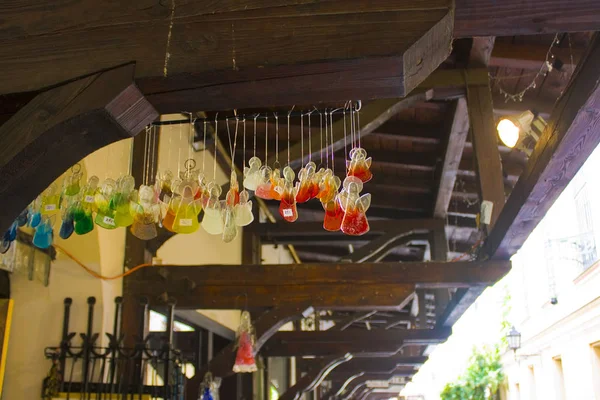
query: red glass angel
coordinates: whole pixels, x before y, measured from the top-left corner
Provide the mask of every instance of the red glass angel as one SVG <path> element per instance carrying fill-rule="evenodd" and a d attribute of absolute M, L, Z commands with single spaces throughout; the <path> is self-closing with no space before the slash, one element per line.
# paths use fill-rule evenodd
<path fill-rule="evenodd" d="M 309 162 L 305 167 L 300 170 L 298 175 L 299 179 L 297 183 L 297 189 L 296 202 L 303 203 L 315 197 L 316 195 L 314 188 L 315 184 L 314 180 L 316 171 L 316 166 L 313 162 Z"/>
<path fill-rule="evenodd" d="M 236 338 L 236 346 L 237 348 L 236 359 L 232 370 L 237 373 L 248 373 L 255 372 L 257 368 L 254 355 L 255 335 L 249 312 L 243 311 L 241 315 L 241 319 Z"/>
<path fill-rule="evenodd" d="M 341 206 L 345 213 L 341 225 L 341 230 L 346 234 L 356 236 L 366 234 L 369 230 L 369 224 L 366 216 L 366 212 L 370 205 L 371 195 L 367 194 L 360 196 L 360 192 L 362 189 L 362 182 L 358 177 L 350 176 L 344 180 L 344 189 L 339 196 L 339 201 Z"/>
<path fill-rule="evenodd" d="M 271 181 L 272 171 L 270 167 L 266 166 L 262 166 L 259 172 L 260 176 L 259 179 L 259 183 L 255 191 L 255 195 L 260 198 L 267 200 L 272 200 L 271 189 Z"/>
<path fill-rule="evenodd" d="M 293 222 L 297 220 L 298 216 L 297 208 L 296 203 L 296 189 L 293 182 L 294 182 L 295 174 L 293 170 L 287 165 L 284 169 L 283 173 L 285 181 L 283 193 L 281 199 L 279 210 L 280 214 L 285 220 L 289 222 Z"/>

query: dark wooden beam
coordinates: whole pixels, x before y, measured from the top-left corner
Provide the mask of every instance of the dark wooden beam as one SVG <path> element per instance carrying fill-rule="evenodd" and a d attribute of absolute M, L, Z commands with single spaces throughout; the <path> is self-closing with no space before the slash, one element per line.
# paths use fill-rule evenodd
<path fill-rule="evenodd" d="M 235 308 L 241 294 L 248 297 L 248 307 L 270 307 L 284 304 L 309 302 L 316 308 L 353 308 L 366 310 L 385 309 L 401 309 L 415 288 L 448 288 L 486 286 L 493 284 L 510 270 L 510 261 L 491 262 L 366 263 L 353 264 L 341 263 L 286 265 L 197 266 L 165 266 L 144 268 L 125 278 L 133 293 L 148 297 L 152 304 L 160 304 L 161 298 L 176 297 L 178 308 L 189 309 L 228 309 Z"/>
<path fill-rule="evenodd" d="M 505 203 L 503 169 L 499 152 L 497 135 L 493 113 L 492 99 L 489 85 L 483 86 L 468 86 L 468 105 L 472 136 L 473 147 L 475 158 L 477 179 L 479 186 L 481 202 L 490 201 L 493 205 L 489 227 L 493 227 Z"/>
<path fill-rule="evenodd" d="M 366 136 L 373 132 L 384 123 L 400 111 L 404 109 L 410 108 L 421 102 L 431 99 L 432 95 L 431 91 L 424 92 L 411 95 L 404 99 L 397 99 L 377 100 L 369 103 L 363 106 L 360 112 L 360 133 L 361 137 Z M 307 163 L 311 156 L 316 159 L 322 150 L 320 141 L 312 140 L 311 147 L 306 146 L 305 153 L 302 143 L 298 143 L 290 148 L 279 152 L 279 160 L 287 160 L 289 153 L 290 167 L 297 168 Z M 342 119 L 334 123 L 332 128 L 333 142 L 330 138 L 327 149 L 337 151 L 344 148 L 345 138 L 344 132 L 346 132 L 346 141 L 349 141 L 349 121 Z M 346 129 L 343 128 L 346 123 Z"/>
<path fill-rule="evenodd" d="M 319 386 L 323 380 L 329 373 L 329 372 L 352 359 L 351 354 L 346 354 L 342 356 L 334 356 L 327 358 L 325 358 L 313 364 L 313 365 L 307 372 L 295 385 L 291 387 L 279 397 L 279 400 L 298 400 L 303 394 L 312 390 Z"/>
<path fill-rule="evenodd" d="M 2 141 L 0 152 L 0 201 L 3 205 L 3 211 L 0 217 L 0 231 L 5 231 L 24 208 L 40 193 L 66 170 L 89 154 L 113 142 L 136 135 L 159 115 L 133 83 L 134 65 L 127 65 L 81 79 L 39 94 L 0 127 L 0 137 Z"/>
<path fill-rule="evenodd" d="M 550 42 L 545 46 L 537 45 L 509 43 L 503 41 L 496 42 L 489 63 L 490 67 L 500 67 L 531 70 L 539 70 L 541 66 L 546 60 L 548 49 Z M 552 54 L 563 63 L 562 70 L 568 70 L 575 67 L 583 54 L 583 50 L 576 48 L 563 48 L 554 46 L 552 50 Z"/>
<path fill-rule="evenodd" d="M 592 31 L 600 30 L 600 4 L 594 0 L 572 0 L 568 2 L 564 2 L 553 0 L 504 0 L 500 2 L 495 0 L 456 0 L 455 29 L 455 37 L 496 36 L 533 35 L 537 34 L 569 32 Z"/>
<path fill-rule="evenodd" d="M 0 28 L 0 41 L 6 45 L 0 50 L 3 66 L 0 82 L 0 93 L 28 91 L 50 86 L 131 61 L 136 61 L 136 77 L 184 78 L 186 85 L 179 94 L 173 83 L 160 90 L 161 95 L 172 94 L 176 100 L 187 94 L 199 98 L 211 97 L 215 101 L 227 93 L 225 82 L 245 82 L 245 94 L 271 91 L 274 101 L 300 100 L 294 92 L 322 89 L 307 104 L 315 103 L 330 90 L 341 99 L 357 98 L 362 91 L 370 89 L 373 97 L 380 96 L 371 85 L 375 84 L 394 97 L 406 96 L 450 54 L 453 26 L 452 2 L 445 0 L 428 0 L 416 7 L 401 0 L 388 1 L 375 4 L 363 0 L 339 1 L 316 5 L 310 2 L 284 1 L 274 4 L 223 2 L 216 7 L 212 4 L 167 2 L 150 5 L 141 0 L 132 0 L 124 12 L 120 4 L 83 1 L 76 6 L 61 4 L 33 11 L 25 5 L 0 9 L 5 19 Z M 188 80 L 196 74 L 200 74 L 204 96 L 191 92 L 195 88 Z M 153 103 L 161 112 L 168 112 L 166 104 Z M 192 109 L 192 99 L 186 98 L 187 106 L 172 110 Z M 240 84 L 230 95 L 243 96 Z M 266 79 L 269 73 L 281 78 L 290 77 L 295 79 Z M 87 38 L 85 47 L 79 45 L 82 37 Z M 128 43 L 125 48 L 114 43 Z M 254 106 L 261 96 L 254 96 Z M 355 34 L 355 40 L 346 40 Z"/>
<path fill-rule="evenodd" d="M 397 354 L 402 347 L 408 346 L 438 344 L 446 340 L 451 333 L 450 328 L 437 328 L 435 329 L 387 330 L 377 330 L 315 331 L 279 332 L 271 338 L 263 348 L 263 355 L 278 357 L 303 356 L 334 356 L 349 353 L 356 357 L 383 356 L 387 355 L 391 356 Z"/>
<path fill-rule="evenodd" d="M 564 189 L 600 142 L 600 71 L 597 66 L 600 62 L 600 37 L 595 34 L 572 79 L 553 111 L 550 119 L 527 165 L 526 169 L 517 183 L 495 227 L 486 241 L 483 251 L 487 256 L 501 259 L 508 259 L 515 254 Z"/>
<path fill-rule="evenodd" d="M 446 149 L 445 153 L 439 181 L 439 187 L 434 205 L 433 214 L 434 218 L 445 218 L 452 195 L 466 140 L 469 130 L 469 120 L 466 99 L 460 99 L 455 101 L 452 112 L 452 120 L 450 126 L 450 130 L 446 144 Z"/>

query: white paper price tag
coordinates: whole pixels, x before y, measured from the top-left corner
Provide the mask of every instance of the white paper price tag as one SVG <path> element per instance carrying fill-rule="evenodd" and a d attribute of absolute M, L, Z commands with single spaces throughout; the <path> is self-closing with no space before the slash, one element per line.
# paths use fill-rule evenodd
<path fill-rule="evenodd" d="M 192 219 L 180 219 L 179 222 L 179 226 L 185 227 L 189 227 L 192 226 Z"/>
<path fill-rule="evenodd" d="M 49 205 L 45 205 L 45 211 L 52 211 L 56 210 L 56 204 L 47 204 Z"/>
<path fill-rule="evenodd" d="M 292 217 L 293 215 L 293 211 L 290 209 L 283 209 L 283 216 L 286 217 Z"/>
<path fill-rule="evenodd" d="M 115 222 L 113 218 L 106 216 L 103 219 L 103 221 L 106 225 L 115 226 Z"/>
<path fill-rule="evenodd" d="M 94 201 L 94 196 L 88 195 L 86 195 L 84 201 L 87 203 L 93 203 Z"/>

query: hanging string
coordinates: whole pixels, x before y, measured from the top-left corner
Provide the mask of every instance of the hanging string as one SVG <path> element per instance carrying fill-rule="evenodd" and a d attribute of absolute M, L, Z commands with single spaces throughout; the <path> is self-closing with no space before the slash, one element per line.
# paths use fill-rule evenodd
<path fill-rule="evenodd" d="M 302 163 L 304 160 L 304 150 L 303 131 L 303 115 L 304 114 L 300 113 L 301 124 L 301 157 Z"/>
<path fill-rule="evenodd" d="M 246 164 L 245 160 L 246 150 L 246 120 L 244 117 L 242 121 L 243 125 L 243 162 L 242 173 L 245 168 Z"/>
<path fill-rule="evenodd" d="M 217 153 L 218 132 L 218 113 L 216 113 L 215 118 L 215 123 L 214 142 L 215 142 L 214 149 L 213 172 L 213 181 L 216 181 L 216 177 Z"/>
<path fill-rule="evenodd" d="M 311 110 L 308 114 L 308 124 L 309 142 L 309 162 L 312 162 L 312 151 L 311 132 L 311 115 L 313 111 Z"/>
<path fill-rule="evenodd" d="M 172 132 L 169 132 L 169 145 L 168 156 L 168 160 L 167 169 L 170 169 L 171 167 L 171 162 L 172 144 Z"/>
<path fill-rule="evenodd" d="M 232 145 L 230 130 L 229 124 L 229 120 L 227 118 L 226 122 L 228 137 L 232 165 L 231 166 L 232 172 L 235 168 L 234 160 L 235 156 L 237 142 L 238 126 L 239 120 L 237 116 L 235 118 L 236 123 L 235 126 L 234 140 Z"/>
<path fill-rule="evenodd" d="M 275 163 L 277 168 L 279 168 L 279 162 L 278 158 L 279 154 L 279 147 L 278 143 L 279 139 L 278 123 L 278 115 L 275 113 L 273 113 L 275 118 L 276 124 L 276 144 L 275 159 L 276 157 Z"/>
<path fill-rule="evenodd" d="M 189 122 L 188 142 L 188 160 L 192 158 L 192 152 L 191 154 L 193 139 L 193 126 L 194 122 L 192 119 L 192 114 L 190 111 L 189 116 L 190 124 Z"/>
<path fill-rule="evenodd" d="M 148 133 L 151 128 L 150 126 L 146 126 L 144 138 L 144 152 L 143 169 L 143 173 L 142 182 L 145 186 L 146 182 L 147 169 L 148 159 Z M 108 168 L 108 158 L 107 160 L 107 170 Z"/>
<path fill-rule="evenodd" d="M 326 165 L 326 169 L 330 168 L 329 167 L 329 155 L 328 140 L 329 136 L 328 131 L 328 119 L 327 110 L 325 110 L 325 147 Z"/>
<path fill-rule="evenodd" d="M 158 147 L 157 144 L 157 127 L 153 125 L 153 134 L 152 155 L 151 160 L 152 164 L 151 169 L 152 173 L 151 174 L 148 178 L 148 182 L 152 184 L 154 178 L 156 174 L 156 163 L 157 157 L 156 152 Z"/>
<path fill-rule="evenodd" d="M 269 164 L 268 163 L 268 116 L 266 116 L 265 119 L 265 165 Z"/>
<path fill-rule="evenodd" d="M 207 121 L 205 120 L 203 124 L 203 149 L 204 147 L 203 155 L 202 168 L 202 172 L 205 173 L 205 168 L 206 154 L 208 150 L 206 147 L 206 139 L 207 125 Z"/>
<path fill-rule="evenodd" d="M 344 154 L 345 166 L 347 163 L 347 140 L 346 135 L 347 137 L 346 118 L 346 108 L 344 108 L 343 113 L 343 122 L 344 128 L 343 132 L 344 136 Z"/>
<path fill-rule="evenodd" d="M 254 118 L 254 151 L 253 156 L 256 157 L 256 149 L 257 131 L 257 123 L 258 113 Z"/>
<path fill-rule="evenodd" d="M 358 100 L 356 113 L 357 117 L 357 121 L 358 141 L 358 147 L 361 147 L 361 134 L 360 115 L 360 111 L 362 107 L 360 100 L 359 102 Z"/>
<path fill-rule="evenodd" d="M 334 111 L 330 113 L 330 120 L 331 124 L 330 128 L 331 142 L 330 140 L 331 148 L 331 152 L 330 150 L 331 155 L 332 171 L 335 175 L 335 165 L 334 160 L 335 162 L 334 149 L 334 142 L 333 123 L 333 112 L 337 111 L 338 110 L 334 110 Z"/>
<path fill-rule="evenodd" d="M 295 106 L 293 106 L 291 110 L 288 112 L 287 117 L 287 164 L 289 167 L 290 161 L 290 120 L 291 114 Z"/>
<path fill-rule="evenodd" d="M 178 151 L 178 158 L 177 167 L 178 173 L 177 175 L 179 178 L 180 174 L 181 158 L 181 154 L 182 134 L 182 128 L 180 124 L 179 126 L 179 132 Z"/>
<path fill-rule="evenodd" d="M 321 112 L 319 112 L 320 120 L 320 163 L 322 166 L 323 154 L 323 139 L 322 135 L 323 127 L 323 117 Z"/>

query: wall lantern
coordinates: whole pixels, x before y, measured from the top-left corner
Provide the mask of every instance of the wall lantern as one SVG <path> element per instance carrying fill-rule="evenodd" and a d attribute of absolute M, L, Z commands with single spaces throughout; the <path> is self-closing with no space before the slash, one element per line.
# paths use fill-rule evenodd
<path fill-rule="evenodd" d="M 507 339 L 508 345 L 511 350 L 516 354 L 516 352 L 521 346 L 521 333 L 517 331 L 515 327 L 513 326 L 512 326 L 506 337 Z"/>
<path fill-rule="evenodd" d="M 506 117 L 501 119 L 498 123 L 497 127 L 498 135 L 503 144 L 510 148 L 516 148 L 524 152 L 530 156 L 538 140 L 547 123 L 540 117 L 535 115 L 530 111 L 526 111 L 520 114 Z"/>

